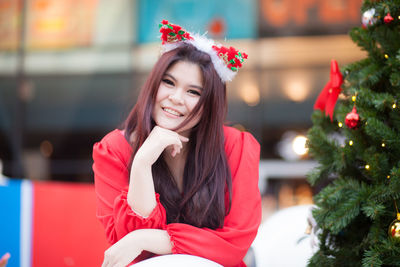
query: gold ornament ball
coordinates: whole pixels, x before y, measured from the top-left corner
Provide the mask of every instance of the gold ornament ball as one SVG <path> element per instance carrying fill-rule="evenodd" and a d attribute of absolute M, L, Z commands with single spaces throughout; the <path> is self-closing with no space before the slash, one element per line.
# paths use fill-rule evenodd
<path fill-rule="evenodd" d="M 400 241 L 400 220 L 396 219 L 390 224 L 388 231 L 389 236 L 390 236 L 395 239 Z"/>

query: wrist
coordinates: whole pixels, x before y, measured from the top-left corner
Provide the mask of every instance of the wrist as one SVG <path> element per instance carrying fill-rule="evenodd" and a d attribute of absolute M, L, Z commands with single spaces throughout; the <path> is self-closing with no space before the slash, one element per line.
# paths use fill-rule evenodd
<path fill-rule="evenodd" d="M 136 165 L 138 166 L 142 166 L 149 165 L 148 162 L 144 156 L 138 151 L 133 159 L 132 164 L 132 166 Z"/>
<path fill-rule="evenodd" d="M 138 242 L 140 242 L 141 246 L 142 249 L 159 255 L 171 254 L 172 246 L 170 239 L 170 237 L 167 231 L 158 229 L 140 229 L 138 234 Z"/>
<path fill-rule="evenodd" d="M 135 235 L 135 241 L 139 245 L 140 249 L 148 251 L 152 253 L 160 255 L 171 254 L 172 246 L 170 237 L 167 231 L 158 229 L 139 229 L 130 233 Z"/>
<path fill-rule="evenodd" d="M 141 230 L 135 230 L 127 234 L 125 237 L 128 237 L 130 241 L 131 246 L 136 248 L 140 253 L 144 251 L 145 249 L 146 240 L 145 237 L 144 233 L 141 231 L 144 229 L 139 229 Z"/>
<path fill-rule="evenodd" d="M 132 175 L 134 175 L 136 177 L 147 177 L 152 174 L 151 173 L 152 165 L 148 163 L 149 162 L 144 159 L 139 157 L 134 156 L 136 157 L 133 159 L 131 168 L 130 173 L 130 179 L 132 182 Z"/>
<path fill-rule="evenodd" d="M 152 165 L 150 160 L 146 159 L 146 157 L 139 152 L 141 151 L 138 151 L 134 157 L 132 163 L 132 168 L 134 167 L 138 167 L 139 169 L 147 167 L 151 167 Z"/>

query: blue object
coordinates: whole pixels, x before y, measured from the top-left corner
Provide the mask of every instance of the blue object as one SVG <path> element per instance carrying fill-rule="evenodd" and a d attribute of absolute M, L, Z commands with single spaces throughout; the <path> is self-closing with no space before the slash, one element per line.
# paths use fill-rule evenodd
<path fill-rule="evenodd" d="M 253 38 L 257 37 L 257 1 L 253 0 L 218 0 L 220 1 L 208 0 L 199 1 L 193 0 L 139 0 L 137 13 L 138 21 L 138 43 L 158 42 L 160 35 L 158 25 L 164 19 L 170 21 L 171 23 L 180 25 L 189 32 L 203 34 L 208 31 L 209 24 L 216 19 L 220 19 L 224 21 L 226 31 L 222 38 L 232 39 Z M 209 33 L 207 36 L 212 37 Z"/>
<path fill-rule="evenodd" d="M 0 258 L 8 251 L 11 255 L 7 267 L 20 266 L 20 230 L 21 226 L 20 222 L 21 198 L 21 180 L 7 179 L 5 185 L 0 187 L 0 210 L 2 215 L 0 217 Z"/>
<path fill-rule="evenodd" d="M 0 209 L 1 213 L 0 220 L 0 259 L 5 253 L 9 252 L 11 256 L 6 267 L 23 267 L 31 265 L 31 233 L 32 211 L 32 186 L 31 182 L 27 180 L 11 179 L 1 178 L 0 191 Z"/>

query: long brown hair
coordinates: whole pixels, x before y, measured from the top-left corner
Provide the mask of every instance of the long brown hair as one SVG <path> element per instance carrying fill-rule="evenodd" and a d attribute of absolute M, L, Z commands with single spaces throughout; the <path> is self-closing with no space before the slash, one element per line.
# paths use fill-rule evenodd
<path fill-rule="evenodd" d="M 206 227 L 215 229 L 223 226 L 225 215 L 229 212 L 231 201 L 231 175 L 224 148 L 224 141 L 223 124 L 227 110 L 226 95 L 226 86 L 219 77 L 214 68 L 209 55 L 198 50 L 190 44 L 184 44 L 179 47 L 163 54 L 155 65 L 142 88 L 137 101 L 124 124 L 126 137 L 129 141 L 134 131 L 135 140 L 131 143 L 133 150 L 132 161 L 136 152 L 145 141 L 155 124 L 152 118 L 152 112 L 158 89 L 164 74 L 171 66 L 179 61 L 186 61 L 194 63 L 200 67 L 203 77 L 203 89 L 198 103 L 189 116 L 177 129 L 185 125 L 201 111 L 201 117 L 199 123 L 191 130 L 188 147 L 188 154 L 184 170 L 183 181 L 183 195 L 179 191 L 177 185 L 162 155 L 153 165 L 152 170 L 155 189 L 160 195 L 160 200 L 166 210 L 168 223 L 176 222 L 185 223 L 198 227 Z"/>

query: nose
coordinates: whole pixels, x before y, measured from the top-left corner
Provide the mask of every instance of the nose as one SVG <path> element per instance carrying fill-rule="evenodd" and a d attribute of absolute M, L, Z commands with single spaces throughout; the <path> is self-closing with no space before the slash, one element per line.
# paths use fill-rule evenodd
<path fill-rule="evenodd" d="M 181 89 L 178 89 L 174 90 L 174 92 L 171 92 L 171 93 L 168 97 L 170 101 L 171 101 L 175 104 L 182 104 L 184 103 L 183 98 L 183 90 Z"/>

